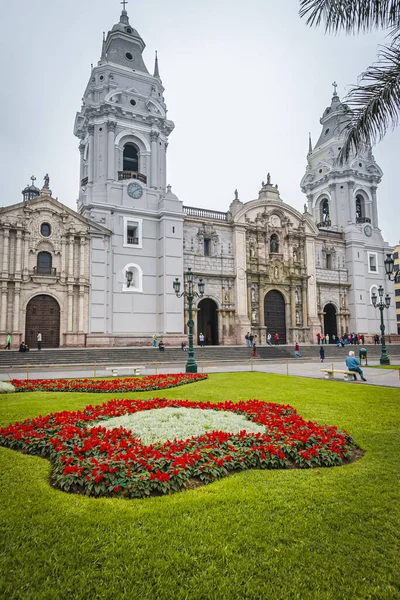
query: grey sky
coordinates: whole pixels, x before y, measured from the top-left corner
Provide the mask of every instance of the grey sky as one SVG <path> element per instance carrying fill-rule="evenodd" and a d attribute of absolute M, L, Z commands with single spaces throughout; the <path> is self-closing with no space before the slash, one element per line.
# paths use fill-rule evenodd
<path fill-rule="evenodd" d="M 323 31 L 308 28 L 298 17 L 298 0 L 201 0 L 130 0 L 127 8 L 131 24 L 139 31 L 147 46 L 144 55 L 148 69 L 152 71 L 155 49 L 159 51 L 160 69 L 169 115 L 176 125 L 168 150 L 168 179 L 179 198 L 188 205 L 227 210 L 236 187 L 243 202 L 256 198 L 262 181 L 270 170 L 273 183 L 278 183 L 283 200 L 301 210 L 306 199 L 298 187 L 305 170 L 309 130 L 315 143 L 320 133 L 319 118 L 332 97 L 332 81 L 338 81 L 338 94 L 343 98 L 347 85 L 357 82 L 357 76 L 376 58 L 377 46 L 386 39 L 383 33 L 355 37 L 324 35 Z M 90 74 L 90 63 L 96 64 L 100 57 L 102 33 L 118 21 L 121 7 L 118 0 L 20 1 L 13 3 L 0 0 L 2 31 L 0 38 L 1 73 L 3 81 L 0 102 L 2 123 L 0 143 L 2 206 L 21 201 L 21 191 L 34 173 L 40 188 L 45 172 L 51 176 L 50 187 L 62 202 L 76 209 L 78 187 L 78 141 L 72 134 L 75 115 Z M 398 192 L 397 179 L 400 133 L 398 128 L 374 149 L 374 154 L 385 175 L 378 191 L 380 226 L 391 245 L 399 242 Z"/>

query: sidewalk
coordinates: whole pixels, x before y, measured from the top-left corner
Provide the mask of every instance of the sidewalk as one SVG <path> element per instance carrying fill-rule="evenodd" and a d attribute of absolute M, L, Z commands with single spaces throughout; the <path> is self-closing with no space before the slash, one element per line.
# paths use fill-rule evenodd
<path fill-rule="evenodd" d="M 261 372 L 313 378 L 324 380 L 324 374 L 320 369 L 329 369 L 342 370 L 346 369 L 344 361 L 326 361 L 322 364 L 319 360 L 304 360 L 300 358 L 281 362 L 269 361 L 224 362 L 203 361 L 198 363 L 198 372 L 210 373 L 243 372 Z M 110 371 L 99 365 L 95 373 L 93 368 L 70 366 L 72 367 L 45 367 L 41 369 L 36 367 L 29 370 L 29 379 L 82 378 L 95 377 L 110 377 Z M 335 381 L 341 381 L 347 385 L 370 385 L 400 388 L 400 371 L 395 369 L 379 369 L 369 368 L 379 364 L 378 360 L 368 362 L 371 367 L 361 367 L 368 382 L 362 382 L 357 374 L 358 381 L 344 382 L 342 373 L 335 376 Z M 177 364 L 159 364 L 156 369 L 155 365 L 150 365 L 142 368 L 142 375 L 153 375 L 157 373 L 180 373 L 185 371 L 185 362 Z M 25 379 L 27 375 L 26 368 L 15 367 L 11 369 L 0 369 L 0 380 L 6 381 L 12 379 Z M 330 385 L 330 381 L 326 380 L 326 385 Z M 129 376 L 125 373 L 121 377 Z M 398 360 L 395 364 L 400 364 Z"/>

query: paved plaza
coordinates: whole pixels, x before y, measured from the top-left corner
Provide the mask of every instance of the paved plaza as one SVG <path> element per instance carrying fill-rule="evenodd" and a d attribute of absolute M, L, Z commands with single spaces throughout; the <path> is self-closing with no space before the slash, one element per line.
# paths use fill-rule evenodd
<path fill-rule="evenodd" d="M 330 361 L 326 360 L 322 365 L 318 359 L 301 360 L 301 358 L 282 361 L 257 361 L 249 360 L 240 362 L 226 361 L 198 361 L 198 371 L 208 373 L 237 372 L 261 372 L 279 374 L 289 376 L 295 376 L 324 379 L 324 374 L 321 369 L 347 370 L 343 360 Z M 11 369 L 0 368 L 0 379 L 4 381 L 15 378 L 20 379 L 28 377 L 29 379 L 48 378 L 105 377 L 110 377 L 110 369 L 106 370 L 106 365 L 81 366 L 74 365 L 64 366 L 48 366 L 29 368 L 15 367 Z M 335 375 L 335 380 L 342 381 L 344 385 L 370 385 L 400 388 L 400 369 L 377 369 L 372 367 L 379 365 L 379 360 L 371 360 L 368 367 L 362 366 L 367 382 L 357 381 L 343 382 L 343 375 L 339 373 Z M 153 375 L 157 373 L 171 373 L 184 372 L 186 355 L 181 363 L 153 362 L 141 367 L 141 375 Z M 392 360 L 393 366 L 400 365 L 400 356 Z M 120 376 L 126 376 L 130 373 L 126 369 L 120 372 Z M 330 381 L 325 381 L 328 386 Z"/>

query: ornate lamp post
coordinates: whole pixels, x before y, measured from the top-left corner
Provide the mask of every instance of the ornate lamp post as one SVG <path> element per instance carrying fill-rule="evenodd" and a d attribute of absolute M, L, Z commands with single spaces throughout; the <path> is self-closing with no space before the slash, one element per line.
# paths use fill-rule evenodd
<path fill-rule="evenodd" d="M 175 293 L 178 298 L 183 297 L 187 297 L 188 307 L 188 320 L 187 324 L 188 328 L 188 340 L 189 344 L 188 349 L 188 358 L 185 369 L 186 373 L 197 373 L 197 365 L 194 358 L 193 337 L 193 330 L 194 322 L 192 316 L 192 306 L 194 298 L 197 297 L 201 298 L 204 294 L 205 285 L 202 279 L 200 277 L 198 284 L 198 292 L 193 290 L 193 274 L 190 267 L 186 273 L 187 291 L 180 292 L 181 283 L 177 277 L 173 283 L 173 286 Z"/>
<path fill-rule="evenodd" d="M 400 283 L 400 271 L 397 271 L 393 276 L 394 268 L 394 261 L 391 254 L 387 254 L 386 256 L 387 256 L 384 262 L 385 267 L 385 271 L 389 281 L 393 281 L 396 283 Z"/>
<path fill-rule="evenodd" d="M 381 365 L 390 365 L 390 360 L 388 356 L 386 351 L 385 334 L 385 328 L 383 314 L 385 308 L 389 309 L 391 299 L 388 293 L 383 300 L 384 288 L 380 285 L 378 289 L 378 296 L 373 292 L 371 297 L 372 299 L 373 306 L 379 308 L 380 312 L 381 323 L 380 327 L 381 333 L 381 349 L 382 347 L 380 362 Z M 379 302 L 377 302 L 378 298 L 379 297 Z"/>

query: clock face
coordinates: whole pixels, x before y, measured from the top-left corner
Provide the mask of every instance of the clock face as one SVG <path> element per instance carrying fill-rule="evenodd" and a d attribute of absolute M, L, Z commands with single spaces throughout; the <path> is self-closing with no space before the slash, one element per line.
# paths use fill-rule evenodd
<path fill-rule="evenodd" d="M 134 199 L 138 199 L 142 197 L 143 193 L 143 189 L 140 184 L 136 183 L 130 183 L 127 188 L 127 191 L 128 195 Z"/>
<path fill-rule="evenodd" d="M 365 235 L 369 237 L 372 236 L 372 228 L 371 226 L 367 224 L 364 228 L 364 231 Z"/>

